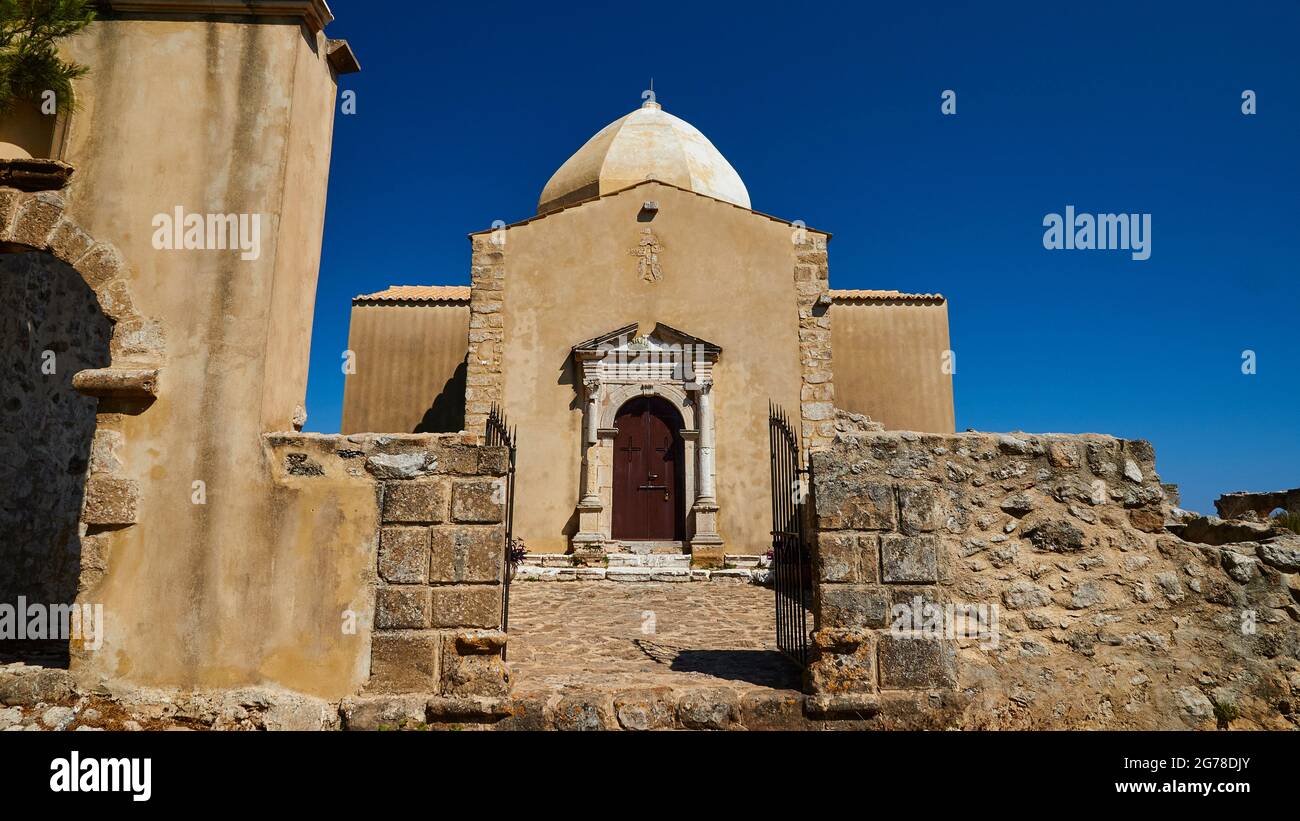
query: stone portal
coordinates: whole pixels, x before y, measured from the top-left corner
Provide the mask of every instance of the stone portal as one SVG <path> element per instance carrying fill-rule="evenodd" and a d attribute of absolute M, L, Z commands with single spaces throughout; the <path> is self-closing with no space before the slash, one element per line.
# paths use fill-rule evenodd
<path fill-rule="evenodd" d="M 574 346 L 573 354 L 584 414 L 581 481 L 577 510 L 580 529 L 571 542 L 575 556 L 591 560 L 606 553 L 624 551 L 632 541 L 682 541 L 699 564 L 721 563 L 724 541 L 717 531 L 718 506 L 714 452 L 714 422 L 711 397 L 713 370 L 721 353 L 720 347 L 660 323 L 648 334 L 640 334 L 635 323 Z M 665 448 L 665 453 L 647 468 L 649 455 L 619 448 Z M 649 434 L 663 439 L 665 430 L 672 439 L 660 441 L 647 440 L 647 410 L 661 425 Z M 649 495 L 658 494 L 655 508 L 665 519 L 650 523 Z M 668 532 L 668 513 L 672 516 L 672 538 L 659 538 Z M 635 436 L 626 426 L 633 419 L 640 427 Z M 670 467 L 673 473 L 671 486 L 665 483 Z M 639 532 L 655 534 L 649 538 L 632 535 Z"/>

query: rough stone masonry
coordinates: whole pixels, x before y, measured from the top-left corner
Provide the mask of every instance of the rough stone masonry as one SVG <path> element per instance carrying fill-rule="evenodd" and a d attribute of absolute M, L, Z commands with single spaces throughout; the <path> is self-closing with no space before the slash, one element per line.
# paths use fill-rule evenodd
<path fill-rule="evenodd" d="M 1300 686 L 1300 581 L 1300 536 L 1265 526 L 1252 531 L 1253 540 L 1214 545 L 1183 540 L 1165 528 L 1168 509 L 1149 443 L 1094 435 L 930 435 L 894 432 L 840 432 L 826 452 L 814 453 L 816 629 L 808 681 L 812 705 L 869 718 L 881 727 L 1008 728 L 1296 728 Z M 918 602 L 933 622 L 912 618 Z"/>

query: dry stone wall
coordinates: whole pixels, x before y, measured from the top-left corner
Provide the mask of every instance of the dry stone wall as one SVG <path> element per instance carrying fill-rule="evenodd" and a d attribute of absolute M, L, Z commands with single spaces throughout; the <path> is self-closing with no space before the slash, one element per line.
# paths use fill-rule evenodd
<path fill-rule="evenodd" d="M 814 658 L 807 676 L 814 706 L 863 717 L 885 727 L 1012 728 L 1295 728 L 1300 690 L 1300 583 L 1300 536 L 1266 528 L 1257 541 L 1215 545 L 1185 541 L 1165 529 L 1167 507 L 1150 443 L 1093 435 L 930 435 L 900 432 L 839 433 L 828 451 L 813 454 L 816 517 Z"/>

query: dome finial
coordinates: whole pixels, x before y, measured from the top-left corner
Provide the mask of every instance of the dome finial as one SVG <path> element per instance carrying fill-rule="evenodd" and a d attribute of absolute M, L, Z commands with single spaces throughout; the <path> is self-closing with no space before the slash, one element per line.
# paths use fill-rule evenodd
<path fill-rule="evenodd" d="M 650 80 L 650 88 L 642 92 L 641 96 L 643 100 L 642 108 L 646 108 L 661 109 L 661 106 L 657 103 L 655 93 L 653 87 L 653 77 Z"/>

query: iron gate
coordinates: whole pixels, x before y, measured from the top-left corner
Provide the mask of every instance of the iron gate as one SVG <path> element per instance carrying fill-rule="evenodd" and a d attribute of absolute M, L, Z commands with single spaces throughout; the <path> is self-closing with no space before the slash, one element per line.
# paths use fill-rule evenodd
<path fill-rule="evenodd" d="M 485 443 L 489 446 L 505 446 L 508 452 L 508 468 L 506 477 L 504 522 L 505 528 L 505 539 L 502 574 L 501 629 L 504 633 L 508 630 L 510 585 L 514 569 L 521 556 L 517 555 L 513 537 L 513 513 L 514 509 L 517 429 L 511 430 L 504 414 L 499 407 L 494 404 L 491 408 L 486 422 Z M 505 659 L 505 649 L 501 657 Z"/>
<path fill-rule="evenodd" d="M 798 439 L 781 407 L 769 403 L 769 426 L 771 461 L 772 530 L 771 573 L 775 595 L 777 644 L 780 651 L 801 666 L 806 666 L 808 659 L 807 605 L 810 595 L 811 578 L 810 555 L 806 538 L 805 508 L 810 470 L 804 466 Z"/>

